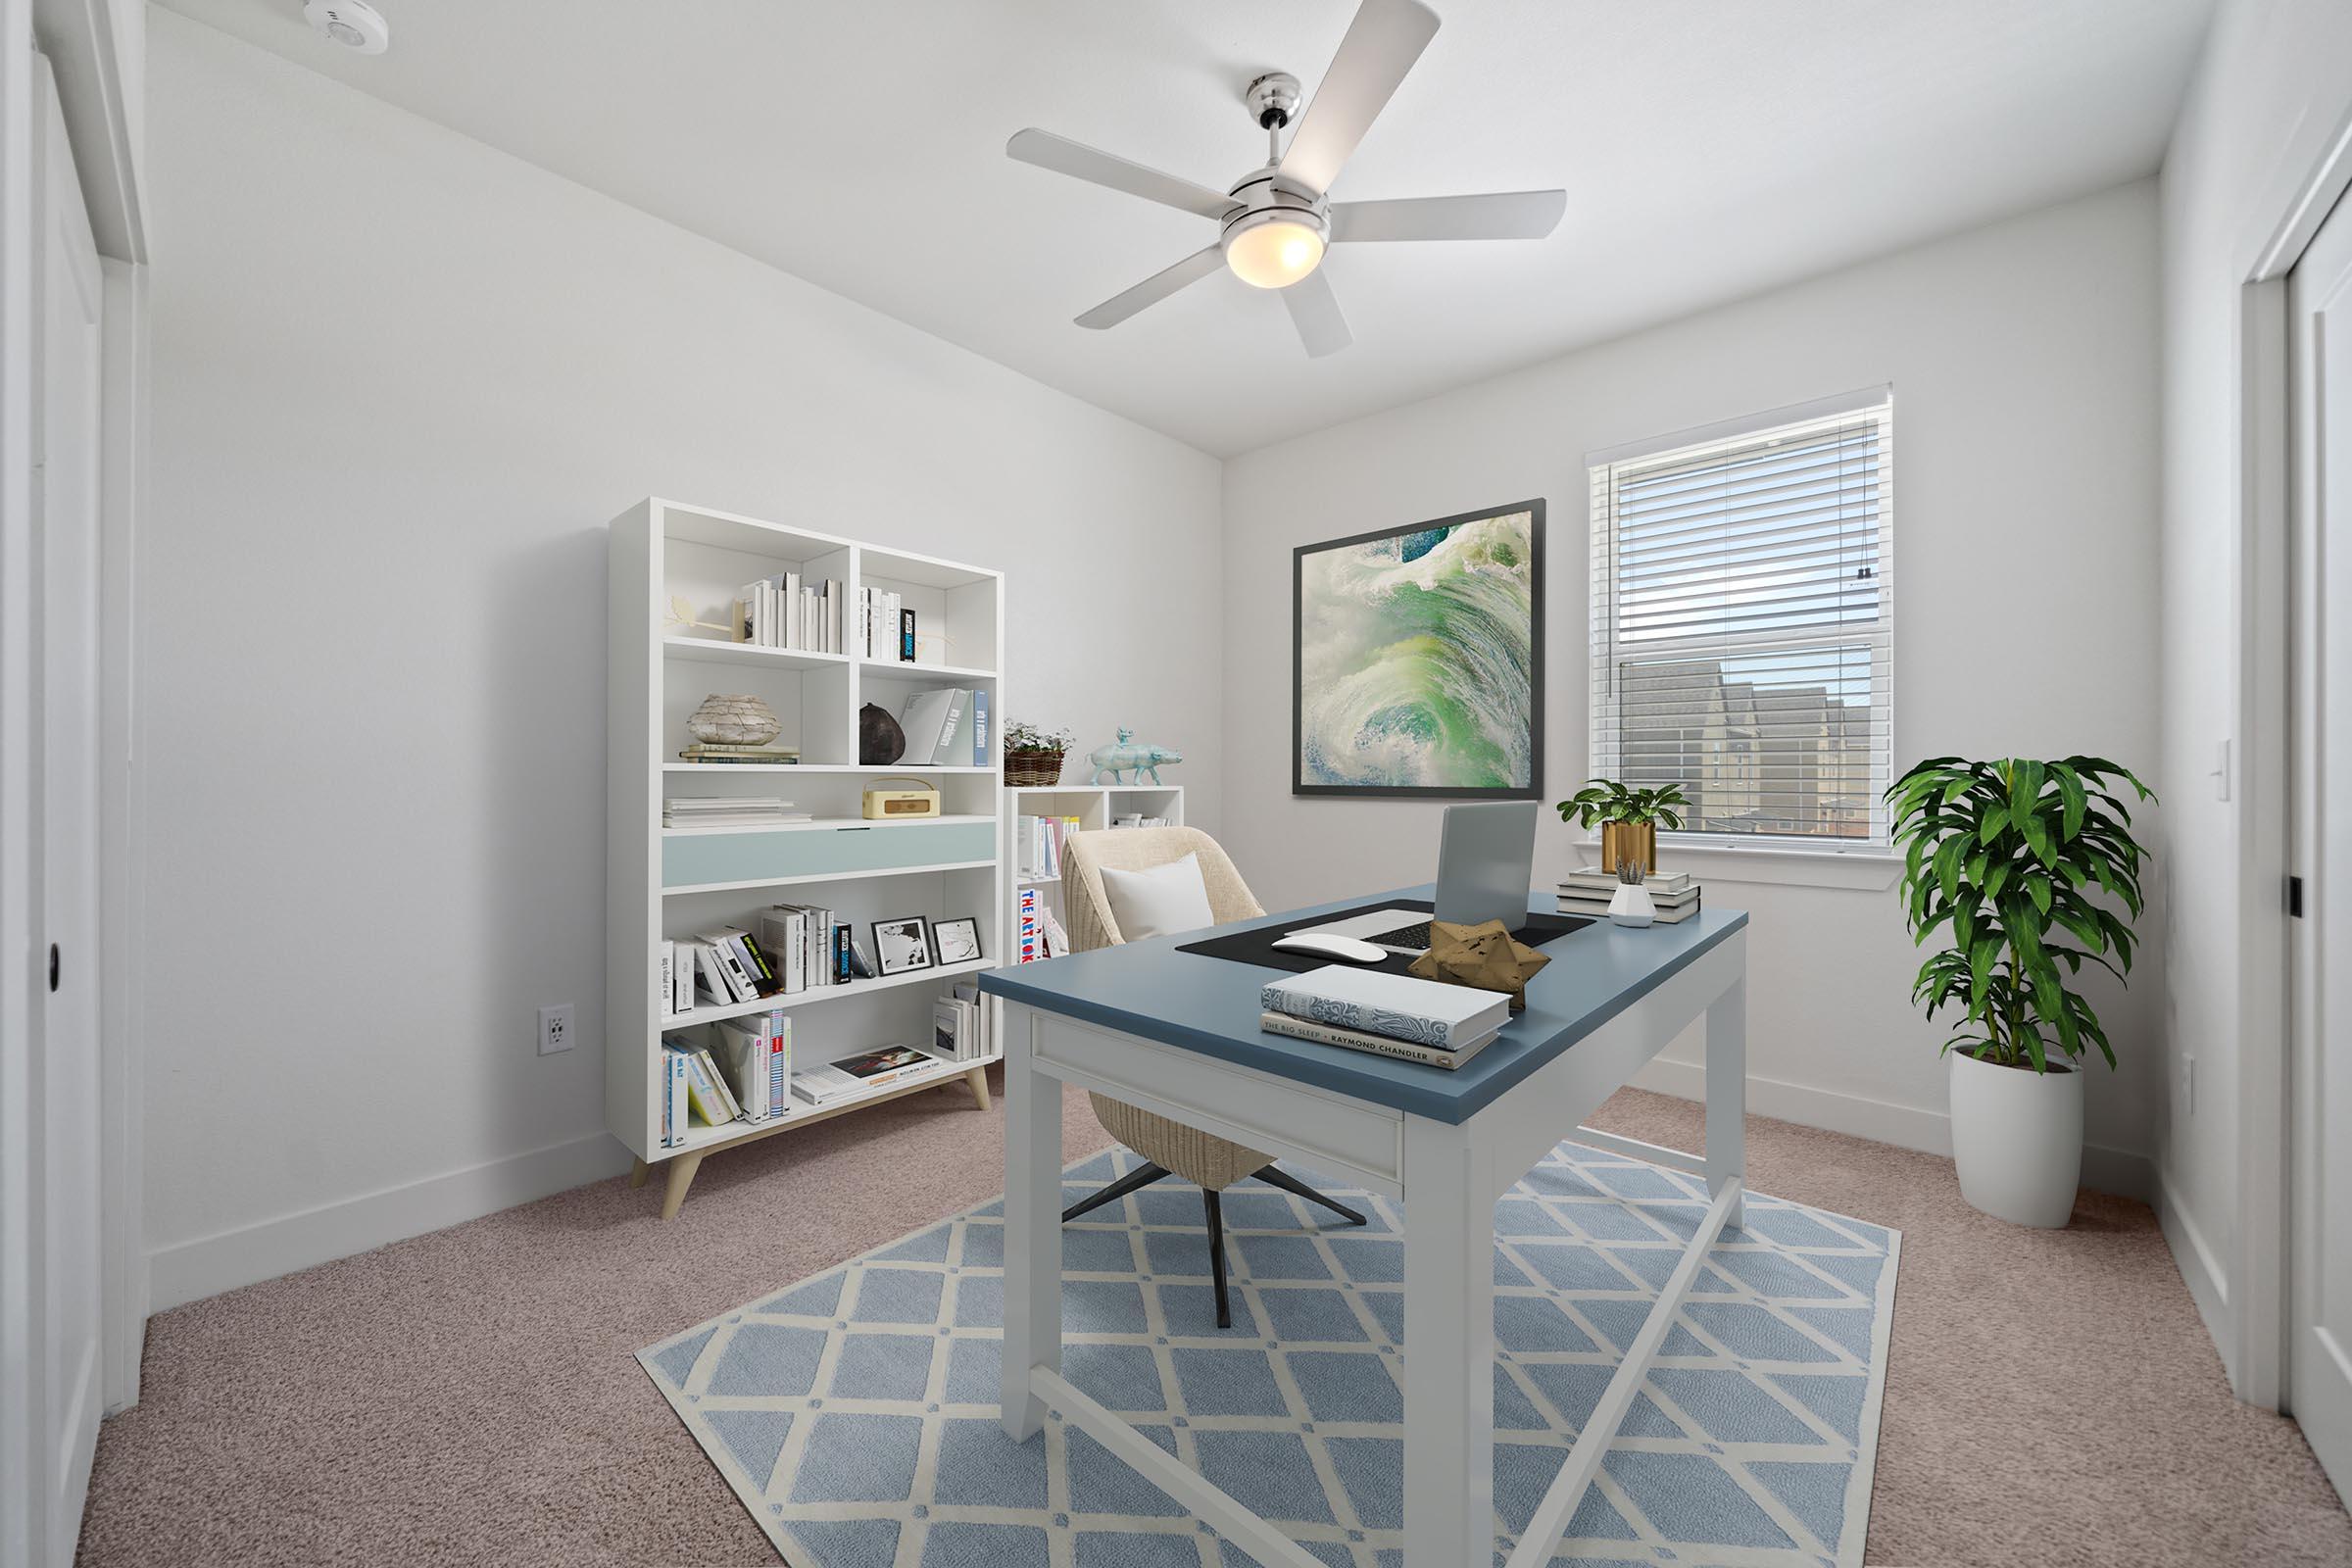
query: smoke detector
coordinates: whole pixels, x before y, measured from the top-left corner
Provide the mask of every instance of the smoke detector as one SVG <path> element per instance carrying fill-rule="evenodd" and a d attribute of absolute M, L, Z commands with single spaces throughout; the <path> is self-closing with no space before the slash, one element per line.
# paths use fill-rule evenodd
<path fill-rule="evenodd" d="M 385 19 L 364 0 L 305 0 L 304 13 L 311 25 L 326 37 L 363 55 L 380 55 L 388 49 L 389 29 Z"/>

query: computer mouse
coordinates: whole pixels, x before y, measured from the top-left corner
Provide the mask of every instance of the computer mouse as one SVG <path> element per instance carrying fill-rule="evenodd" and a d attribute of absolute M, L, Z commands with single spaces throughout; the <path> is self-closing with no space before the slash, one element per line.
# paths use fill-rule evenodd
<path fill-rule="evenodd" d="M 1279 938 L 1271 945 L 1278 951 L 1301 953 L 1356 963 L 1379 963 L 1390 956 L 1388 951 L 1367 942 L 1348 937 L 1312 932 L 1300 932 Z"/>

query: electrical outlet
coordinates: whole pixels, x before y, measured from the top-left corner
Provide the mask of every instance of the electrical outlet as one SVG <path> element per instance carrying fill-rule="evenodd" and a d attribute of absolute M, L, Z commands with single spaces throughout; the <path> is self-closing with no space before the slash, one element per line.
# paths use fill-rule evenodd
<path fill-rule="evenodd" d="M 538 1008 L 538 1054 L 542 1055 L 570 1051 L 572 1044 L 573 1004 L 565 1004 Z"/>
<path fill-rule="evenodd" d="M 2183 1114 L 2194 1115 L 2194 1055 L 2183 1054 L 2180 1065 L 2180 1086 Z"/>

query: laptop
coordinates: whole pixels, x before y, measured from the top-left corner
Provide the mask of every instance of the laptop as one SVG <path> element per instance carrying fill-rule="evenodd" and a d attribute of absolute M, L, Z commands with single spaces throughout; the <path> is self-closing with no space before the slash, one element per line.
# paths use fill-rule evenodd
<path fill-rule="evenodd" d="M 1318 933 L 1354 938 L 1398 955 L 1416 956 L 1430 949 L 1432 919 L 1471 925 L 1498 918 L 1513 931 L 1527 923 L 1539 803 L 1531 801 L 1449 806 L 1445 812 L 1434 912 L 1394 906 L 1304 929 Z"/>

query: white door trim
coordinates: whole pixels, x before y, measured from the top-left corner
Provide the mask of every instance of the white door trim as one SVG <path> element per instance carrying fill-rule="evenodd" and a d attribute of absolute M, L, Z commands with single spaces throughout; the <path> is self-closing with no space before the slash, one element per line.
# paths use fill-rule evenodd
<path fill-rule="evenodd" d="M 2240 699 L 2234 750 L 2238 759 L 2238 1102 L 2239 1195 L 2227 1343 L 2220 1347 L 2238 1398 L 2269 1409 L 2280 1404 L 2287 1327 L 2288 1190 L 2291 1139 L 2287 1063 L 2291 937 L 2284 897 L 2289 868 L 2286 824 L 2292 798 L 2288 768 L 2290 636 L 2287 611 L 2291 488 L 2287 277 L 2318 227 L 2352 182 L 2352 113 L 2345 115 L 2303 174 L 2263 209 L 2276 216 L 2248 226 L 2238 252 L 2243 261 L 2238 364 L 2240 486 L 2233 556 L 2238 588 L 2237 648 Z"/>

